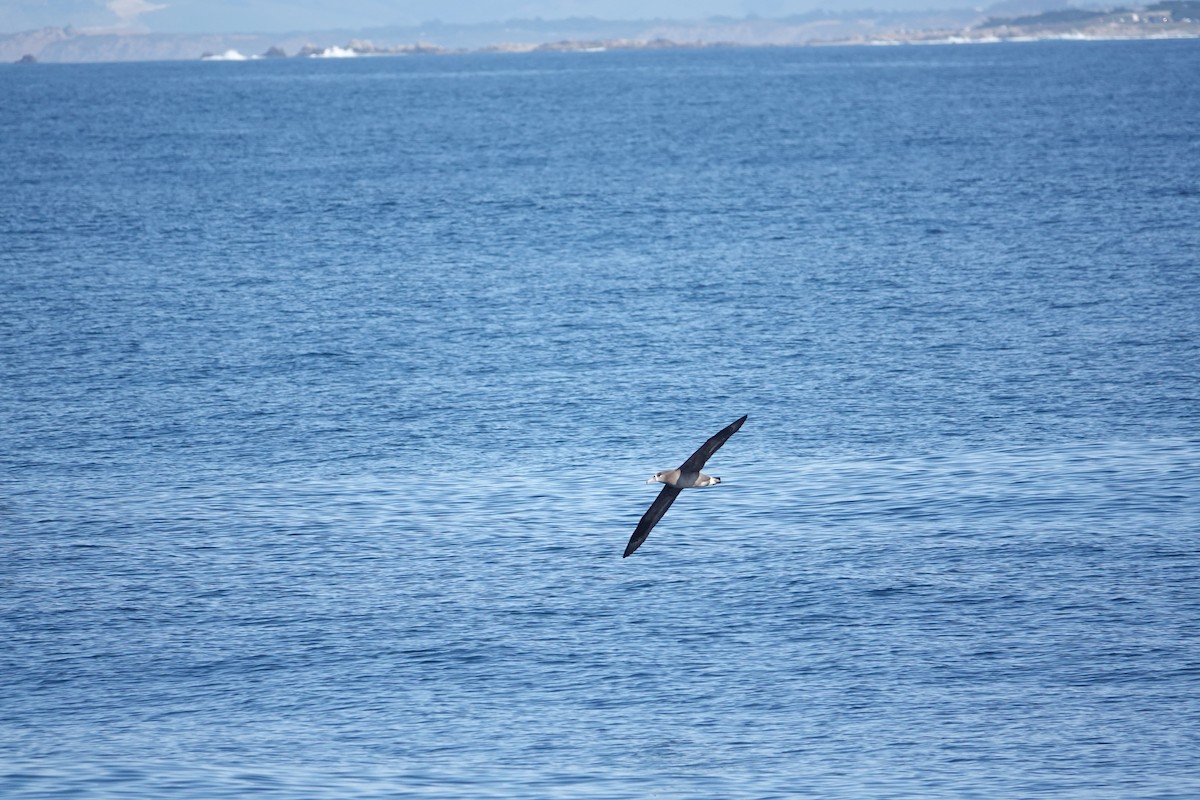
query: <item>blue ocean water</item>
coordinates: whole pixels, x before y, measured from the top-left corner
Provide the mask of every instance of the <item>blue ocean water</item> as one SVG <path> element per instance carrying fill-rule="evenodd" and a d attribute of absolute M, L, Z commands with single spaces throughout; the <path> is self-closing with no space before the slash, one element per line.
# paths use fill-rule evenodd
<path fill-rule="evenodd" d="M 1200 140 L 1200 43 L 1185 41 L 453 56 L 440 58 L 0 67 L 0 795 L 7 797 L 884 798 L 1179 798 L 1200 796 Z M 750 419 L 708 465 L 723 485 L 684 493 L 637 554 L 622 560 L 623 545 L 659 487 L 643 484 L 742 413 Z"/>

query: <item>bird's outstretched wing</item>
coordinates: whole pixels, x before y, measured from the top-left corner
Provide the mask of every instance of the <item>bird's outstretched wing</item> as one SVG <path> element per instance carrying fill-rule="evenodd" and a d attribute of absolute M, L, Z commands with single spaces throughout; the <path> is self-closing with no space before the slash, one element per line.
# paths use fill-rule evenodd
<path fill-rule="evenodd" d="M 662 491 L 644 514 L 639 522 L 624 551 L 623 558 L 633 553 L 645 540 L 653 528 L 666 512 L 682 490 L 670 485 L 664 485 Z"/>
<path fill-rule="evenodd" d="M 685 461 L 679 469 L 684 474 L 699 472 L 712 455 L 739 429 L 747 419 L 748 415 L 743 416 L 710 438 Z"/>

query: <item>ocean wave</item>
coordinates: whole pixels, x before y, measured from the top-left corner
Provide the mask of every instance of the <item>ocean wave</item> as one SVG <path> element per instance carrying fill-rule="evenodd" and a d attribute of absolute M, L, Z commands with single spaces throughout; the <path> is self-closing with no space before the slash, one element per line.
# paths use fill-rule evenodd
<path fill-rule="evenodd" d="M 336 46 L 332 46 L 308 55 L 312 58 L 349 58 L 356 57 L 360 54 L 352 49 Z"/>
<path fill-rule="evenodd" d="M 259 56 L 248 56 L 235 49 L 228 49 L 223 53 L 217 54 L 207 53 L 202 56 L 200 60 L 209 61 L 237 61 L 256 60 Z"/>

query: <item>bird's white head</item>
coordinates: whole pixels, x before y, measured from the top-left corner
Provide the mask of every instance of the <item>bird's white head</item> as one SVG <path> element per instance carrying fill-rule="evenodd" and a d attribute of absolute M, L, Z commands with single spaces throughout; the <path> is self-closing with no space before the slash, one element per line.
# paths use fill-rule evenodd
<path fill-rule="evenodd" d="M 665 472 L 658 472 L 646 480 L 646 483 L 665 483 Z"/>

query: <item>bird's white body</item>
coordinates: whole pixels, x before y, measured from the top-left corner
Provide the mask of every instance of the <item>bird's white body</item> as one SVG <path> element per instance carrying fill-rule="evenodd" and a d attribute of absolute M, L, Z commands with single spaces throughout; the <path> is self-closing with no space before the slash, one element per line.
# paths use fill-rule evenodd
<path fill-rule="evenodd" d="M 647 479 L 646 483 L 661 483 L 678 488 L 701 488 L 716 485 L 722 481 L 719 477 L 710 476 L 699 472 L 685 473 L 678 469 L 659 472 Z"/>

